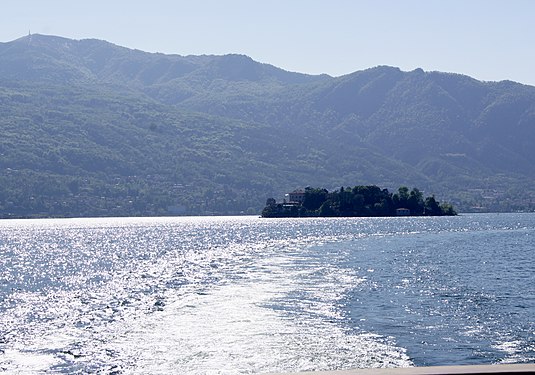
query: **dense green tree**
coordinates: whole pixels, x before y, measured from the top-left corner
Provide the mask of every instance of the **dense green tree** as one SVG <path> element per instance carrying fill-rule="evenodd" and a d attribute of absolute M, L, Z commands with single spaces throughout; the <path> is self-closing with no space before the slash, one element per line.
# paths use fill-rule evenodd
<path fill-rule="evenodd" d="M 396 195 L 395 193 L 392 198 L 394 206 L 397 208 L 408 208 L 409 190 L 406 186 L 398 187 L 398 191 Z"/>
<path fill-rule="evenodd" d="M 326 217 L 337 216 L 335 211 L 332 206 L 332 202 L 330 200 L 326 200 L 328 201 L 323 202 L 319 210 L 319 215 L 323 217 Z"/>
<path fill-rule="evenodd" d="M 355 214 L 355 216 L 364 216 L 365 214 L 365 206 L 364 204 L 365 200 L 363 195 L 358 193 L 357 193 L 353 195 L 352 202 L 352 210 Z"/>
<path fill-rule="evenodd" d="M 412 214 L 415 215 L 422 215 L 424 211 L 424 204 L 423 195 L 417 188 L 413 188 L 410 192 L 409 196 L 407 200 L 407 206 L 406 208 L 410 209 Z"/>
<path fill-rule="evenodd" d="M 305 190 L 305 194 L 303 203 L 303 207 L 310 211 L 315 211 L 319 209 L 326 200 L 328 196 L 328 192 L 326 189 L 318 188 L 313 188 L 307 187 Z"/>
<path fill-rule="evenodd" d="M 457 213 L 451 204 L 447 203 L 442 203 L 440 206 L 441 211 L 443 215 L 452 216 L 457 215 Z"/>
<path fill-rule="evenodd" d="M 436 201 L 434 196 L 431 196 L 426 198 L 424 206 L 424 214 L 427 215 L 441 215 L 442 211 L 439 205 Z"/>

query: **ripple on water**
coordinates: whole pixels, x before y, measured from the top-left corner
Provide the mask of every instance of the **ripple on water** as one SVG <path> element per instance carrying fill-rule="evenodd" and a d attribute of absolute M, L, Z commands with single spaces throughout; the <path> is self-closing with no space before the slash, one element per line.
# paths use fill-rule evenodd
<path fill-rule="evenodd" d="M 454 358 L 443 348 L 467 352 L 481 362 L 488 353 L 501 352 L 503 361 L 522 361 L 533 357 L 533 299 L 518 300 L 518 292 L 506 296 L 502 289 L 512 280 L 520 280 L 525 295 L 533 294 L 533 270 L 532 253 L 504 256 L 502 249 L 510 245 L 508 235 L 519 234 L 533 246 L 533 225 L 519 222 L 492 224 L 492 220 L 480 217 L 437 219 L 408 218 L 265 220 L 254 218 L 187 218 L 12 221 L 0 223 L 1 278 L 0 287 L 0 367 L 12 372 L 23 371 L 157 373 L 235 373 L 300 371 L 359 367 L 406 366 L 445 353 L 444 361 Z M 516 268 L 502 270 L 495 259 L 516 261 Z M 459 264 L 471 268 L 473 275 L 458 271 Z M 475 252 L 466 236 L 483 246 Z M 525 246 L 515 235 L 514 246 Z M 495 279 L 490 283 L 487 276 L 490 271 Z"/>

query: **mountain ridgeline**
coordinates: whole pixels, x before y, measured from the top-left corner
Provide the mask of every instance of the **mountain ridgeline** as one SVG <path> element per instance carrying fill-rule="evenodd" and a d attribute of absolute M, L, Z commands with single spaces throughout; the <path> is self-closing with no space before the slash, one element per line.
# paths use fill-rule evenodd
<path fill-rule="evenodd" d="M 512 82 L 481 82 L 463 75 L 418 70 L 405 72 L 393 67 L 381 66 L 339 77 L 292 73 L 241 55 L 209 56 L 183 56 L 141 52 L 97 40 L 73 40 L 52 36 L 31 35 L 0 45 L 0 217 L 221 214 L 260 213 L 268 197 L 281 197 L 284 193 L 305 186 L 379 185 L 391 189 L 397 186 L 419 186 L 425 194 L 452 203 L 459 211 L 496 211 L 531 210 L 535 209 L 535 87 Z"/>

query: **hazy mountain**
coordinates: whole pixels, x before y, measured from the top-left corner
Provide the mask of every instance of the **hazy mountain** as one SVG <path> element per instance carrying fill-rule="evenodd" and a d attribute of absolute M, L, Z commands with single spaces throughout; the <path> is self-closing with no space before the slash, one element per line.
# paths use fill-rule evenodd
<path fill-rule="evenodd" d="M 62 216 L 179 214 L 259 212 L 266 199 L 306 185 L 336 187 L 371 183 L 394 190 L 401 185 L 415 186 L 465 210 L 476 207 L 495 210 L 533 209 L 535 203 L 535 88 L 512 82 L 481 82 L 466 76 L 417 70 L 408 73 L 392 67 L 377 67 L 340 77 L 317 76 L 288 72 L 241 55 L 209 56 L 185 56 L 156 54 L 127 49 L 100 40 L 72 40 L 53 36 L 33 35 L 0 45 L 0 216 L 58 215 Z"/>

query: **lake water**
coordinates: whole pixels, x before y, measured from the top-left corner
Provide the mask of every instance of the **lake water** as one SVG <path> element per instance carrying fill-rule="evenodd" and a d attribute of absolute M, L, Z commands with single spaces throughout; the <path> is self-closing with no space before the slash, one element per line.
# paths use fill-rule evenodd
<path fill-rule="evenodd" d="M 0 220 L 0 371 L 16 373 L 76 373 L 227 374 L 384 367 L 535 362 L 535 214 L 476 214 L 453 217 L 419 218 L 266 219 L 251 217 L 138 218 L 39 220 Z"/>

